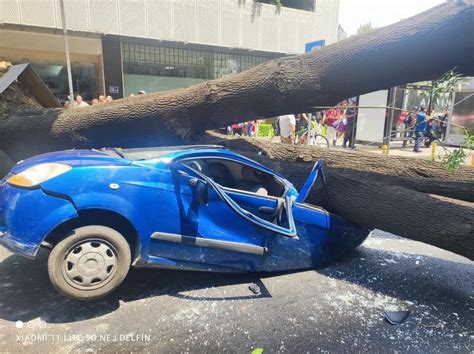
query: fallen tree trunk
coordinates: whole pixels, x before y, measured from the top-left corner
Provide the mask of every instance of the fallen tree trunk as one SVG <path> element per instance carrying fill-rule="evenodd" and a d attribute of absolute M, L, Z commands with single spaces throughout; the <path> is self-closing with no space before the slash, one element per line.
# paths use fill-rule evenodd
<path fill-rule="evenodd" d="M 117 101 L 110 104 L 72 110 L 53 110 L 30 112 L 16 115 L 0 125 L 0 148 L 15 160 L 41 152 L 74 147 L 131 146 L 164 145 L 182 138 L 188 138 L 197 132 L 225 126 L 230 123 L 288 113 L 304 112 L 316 105 L 331 105 L 343 99 L 409 82 L 434 79 L 455 67 L 466 73 L 474 72 L 474 42 L 469 34 L 474 32 L 474 6 L 467 0 L 445 3 L 418 15 L 387 27 L 328 46 L 314 53 L 278 59 L 267 62 L 239 74 L 207 82 L 184 89 L 133 97 Z M 433 54 L 433 49 L 438 47 L 443 42 L 443 49 Z"/>
<path fill-rule="evenodd" d="M 308 197 L 308 202 L 322 206 L 357 223 L 391 232 L 415 240 L 427 243 L 474 259 L 474 169 L 467 167 L 461 168 L 456 175 L 451 175 L 436 164 L 432 166 L 419 159 L 396 157 L 381 157 L 370 153 L 330 150 L 271 143 L 267 141 L 240 138 L 232 139 L 215 134 L 201 138 L 203 142 L 219 144 L 256 160 L 276 170 L 293 182 L 296 187 L 300 188 L 307 178 L 314 162 L 321 158 L 325 160 L 328 192 L 328 198 L 322 182 L 317 183 Z"/>
<path fill-rule="evenodd" d="M 268 62 L 240 74 L 204 83 L 185 89 L 124 99 L 110 104 L 72 110 L 24 110 L 0 124 L 0 147 L 15 161 L 43 152 L 69 148 L 116 146 L 120 147 L 162 145 L 180 143 L 201 131 L 255 118 L 307 111 L 314 105 L 331 105 L 342 99 L 404 83 L 435 78 L 456 66 L 463 73 L 474 72 L 474 43 L 469 35 L 474 32 L 474 8 L 469 1 L 453 1 L 441 5 L 417 16 L 379 30 L 329 46 L 316 53 L 280 59 Z M 463 169 L 453 177 L 436 166 L 423 165 L 423 161 L 396 159 L 358 153 L 353 154 L 280 145 L 267 145 L 263 142 L 240 140 L 231 141 L 221 139 L 223 143 L 242 153 L 262 162 L 285 175 L 299 187 L 307 177 L 313 161 L 322 156 L 328 165 L 329 200 L 325 199 L 320 185 L 311 193 L 309 202 L 321 205 L 353 221 L 445 248 L 473 259 L 473 179 L 472 170 Z M 443 42 L 443 50 L 433 55 L 431 50 Z M 215 141 L 216 137 L 200 139 Z"/>

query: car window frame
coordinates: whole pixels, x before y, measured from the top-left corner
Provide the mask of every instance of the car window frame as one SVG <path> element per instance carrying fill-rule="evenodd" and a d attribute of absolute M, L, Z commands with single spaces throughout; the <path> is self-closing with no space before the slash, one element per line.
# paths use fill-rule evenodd
<path fill-rule="evenodd" d="M 194 159 L 196 158 L 183 158 L 175 158 L 170 162 L 170 166 L 179 164 L 184 167 L 184 171 L 180 170 L 178 166 L 175 170 L 189 175 L 188 169 L 192 171 L 192 175 L 196 175 L 210 185 L 224 202 L 240 216 L 247 220 L 247 221 L 265 229 L 290 238 L 298 238 L 295 222 L 293 215 L 293 199 L 288 192 L 291 184 L 284 183 L 286 188 L 282 197 L 281 197 L 284 201 L 289 225 L 288 229 L 265 220 L 244 209 L 226 193 L 226 189 L 213 180 L 208 176 L 201 172 L 196 170 L 189 166 L 181 163 L 181 162 Z M 249 192 L 252 196 L 256 196 L 264 198 L 268 198 L 269 196 L 263 196 L 255 193 Z M 270 196 L 276 200 L 280 198 Z M 234 159 L 228 158 L 228 160 L 235 161 Z M 251 167 L 256 168 L 255 166 L 248 165 Z M 236 190 L 237 192 L 241 192 L 241 190 Z"/>
<path fill-rule="evenodd" d="M 245 165 L 271 175 L 284 187 L 284 191 L 280 197 L 272 196 L 269 195 L 265 196 L 257 193 L 239 189 L 228 187 L 222 186 L 220 185 L 221 188 L 227 191 L 233 192 L 237 192 L 250 195 L 274 200 L 283 199 L 287 196 L 291 188 L 293 187 L 291 183 L 283 178 L 274 173 L 262 169 L 257 166 L 247 163 L 231 157 L 216 156 L 208 155 L 201 155 L 203 156 L 183 157 L 179 157 L 171 161 L 174 162 L 180 162 L 188 160 L 209 159 L 216 159 L 227 160 L 244 165 Z"/>

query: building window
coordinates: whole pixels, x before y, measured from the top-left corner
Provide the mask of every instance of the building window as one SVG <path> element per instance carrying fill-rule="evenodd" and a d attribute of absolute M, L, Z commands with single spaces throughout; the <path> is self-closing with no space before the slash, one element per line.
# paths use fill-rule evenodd
<path fill-rule="evenodd" d="M 60 102 L 66 101 L 69 94 L 68 80 L 67 75 L 67 69 L 65 64 L 39 64 L 31 63 L 32 66 L 36 72 Z M 89 101 L 98 96 L 98 84 L 96 66 L 95 64 L 83 63 L 76 63 L 71 64 L 74 94 L 82 96 L 84 100 Z"/>
<path fill-rule="evenodd" d="M 122 43 L 124 74 L 158 76 L 200 79 L 207 80 L 220 78 L 225 76 L 243 71 L 271 59 L 270 57 L 232 54 L 220 52 L 185 49 L 161 46 L 153 46 L 126 42 Z"/>
<path fill-rule="evenodd" d="M 305 11 L 308 11 L 315 12 L 316 0 L 281 0 L 281 6 L 286 7 L 292 8 Z M 274 0 L 257 0 L 257 2 L 270 4 L 274 4 L 277 2 Z"/>

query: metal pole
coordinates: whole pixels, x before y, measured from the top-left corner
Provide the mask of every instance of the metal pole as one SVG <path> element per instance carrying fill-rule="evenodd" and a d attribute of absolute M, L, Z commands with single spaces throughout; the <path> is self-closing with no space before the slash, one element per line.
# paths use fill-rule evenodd
<path fill-rule="evenodd" d="M 351 141 L 350 147 L 353 149 L 355 146 L 355 140 L 354 142 L 355 136 L 356 118 L 357 113 L 352 119 L 351 139 Z"/>
<path fill-rule="evenodd" d="M 74 96 L 72 78 L 71 65 L 70 61 L 69 46 L 67 31 L 66 22 L 64 2 L 64 0 L 59 0 L 60 6 L 61 15 L 63 28 L 63 32 L 65 48 L 66 57 L 67 71 L 68 78 L 69 92 L 70 107 L 74 108 Z"/>
<path fill-rule="evenodd" d="M 390 150 L 390 146 L 392 135 L 392 130 L 394 114 L 395 113 L 393 108 L 392 107 L 390 114 L 388 125 L 388 135 L 385 143 L 387 146 L 387 155 L 388 155 Z M 392 90 L 392 99 L 391 106 L 394 107 L 396 99 L 396 93 L 397 89 L 395 86 Z"/>
<path fill-rule="evenodd" d="M 307 140 L 306 145 L 309 146 L 311 145 L 311 128 L 312 130 L 311 123 L 311 113 L 307 113 L 309 114 L 308 118 L 307 135 Z"/>

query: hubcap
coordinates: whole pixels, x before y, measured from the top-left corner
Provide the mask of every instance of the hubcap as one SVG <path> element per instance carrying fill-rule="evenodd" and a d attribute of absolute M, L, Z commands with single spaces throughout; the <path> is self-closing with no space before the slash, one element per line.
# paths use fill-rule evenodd
<path fill-rule="evenodd" d="M 117 253 L 114 247 L 105 241 L 98 239 L 82 241 L 73 246 L 66 254 L 63 264 L 63 275 L 66 281 L 75 288 L 89 290 L 103 286 L 112 278 L 116 271 L 117 265 Z"/>

